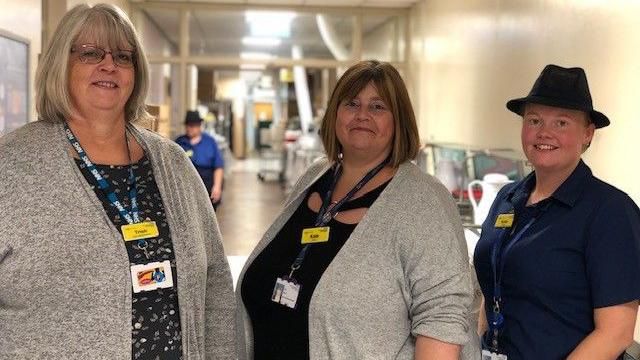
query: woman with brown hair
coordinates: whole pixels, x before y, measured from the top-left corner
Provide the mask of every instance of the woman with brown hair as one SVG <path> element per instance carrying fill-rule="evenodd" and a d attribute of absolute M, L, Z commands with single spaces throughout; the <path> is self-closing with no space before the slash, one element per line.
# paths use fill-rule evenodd
<path fill-rule="evenodd" d="M 434 178 L 423 173 L 410 162 L 416 155 L 419 145 L 417 126 L 406 88 L 397 70 L 386 62 L 364 61 L 350 67 L 336 84 L 320 130 L 327 157 L 314 163 L 297 183 L 280 214 L 249 257 L 239 281 L 237 295 L 240 306 L 240 359 L 459 359 L 461 346 L 468 343 L 475 327 L 469 324 L 472 296 L 471 277 L 461 223 L 450 193 Z M 478 345 L 473 341 L 470 352 L 479 357 Z"/>

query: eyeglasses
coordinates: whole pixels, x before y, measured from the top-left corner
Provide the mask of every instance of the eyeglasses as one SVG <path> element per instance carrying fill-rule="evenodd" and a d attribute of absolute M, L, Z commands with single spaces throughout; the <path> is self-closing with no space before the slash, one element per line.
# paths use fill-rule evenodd
<path fill-rule="evenodd" d="M 71 52 L 78 54 L 78 57 L 82 63 L 89 64 L 98 64 L 104 60 L 106 54 L 111 54 L 114 63 L 119 67 L 126 68 L 130 68 L 134 66 L 134 51 L 130 50 L 117 50 L 107 51 L 94 45 L 86 44 L 72 47 Z"/>
<path fill-rule="evenodd" d="M 379 100 L 375 100 L 367 104 L 361 104 L 360 101 L 353 99 L 354 100 L 349 100 L 341 102 L 341 106 L 345 108 L 347 111 L 355 113 L 360 111 L 361 107 L 364 105 L 369 113 L 373 115 L 380 115 L 385 113 L 389 111 L 388 107 L 386 105 L 383 101 Z"/>

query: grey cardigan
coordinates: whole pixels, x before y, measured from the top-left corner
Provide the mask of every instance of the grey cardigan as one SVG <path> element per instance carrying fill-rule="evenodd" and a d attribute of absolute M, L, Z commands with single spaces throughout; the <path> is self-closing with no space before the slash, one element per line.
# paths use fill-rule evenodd
<path fill-rule="evenodd" d="M 450 194 L 436 179 L 423 173 L 414 164 L 406 163 L 400 166 L 395 176 L 356 227 L 346 243 L 323 274 L 312 296 L 309 312 L 309 346 L 311 359 L 414 359 L 415 336 L 421 335 L 452 343 L 465 345 L 464 359 L 480 359 L 480 352 L 471 312 L 472 294 L 472 279 L 462 227 Z M 301 178 L 294 188 L 282 211 L 251 254 L 241 274 L 236 293 L 238 303 L 239 359 L 253 359 L 253 343 L 251 327 L 241 296 L 242 279 L 247 268 L 261 251 L 266 247 L 301 203 L 307 190 L 329 167 L 329 162 L 322 160 L 313 165 Z"/>
<path fill-rule="evenodd" d="M 113 225 L 93 191 L 82 175 L 68 151 L 62 125 L 36 121 L 0 138 L 0 359 L 131 359 L 131 284 L 128 258 L 121 234 Z M 190 162 L 176 144 L 146 130 L 130 126 L 131 132 L 142 145 L 149 159 L 161 194 L 170 228 L 177 265 L 180 314 L 184 359 L 235 359 L 235 305 L 229 268 L 224 255 L 216 219 L 204 186 Z"/>

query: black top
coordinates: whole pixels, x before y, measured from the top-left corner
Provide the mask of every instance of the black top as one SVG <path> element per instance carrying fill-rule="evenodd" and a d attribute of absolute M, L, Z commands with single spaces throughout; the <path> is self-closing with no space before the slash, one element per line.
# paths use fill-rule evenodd
<path fill-rule="evenodd" d="M 137 163 L 132 165 L 136 181 L 138 203 L 141 219 L 149 219 L 156 222 L 160 236 L 146 240 L 150 257 L 148 260 L 143 251 L 136 246 L 136 241 L 126 241 L 125 245 L 131 265 L 170 260 L 174 287 L 170 288 L 132 293 L 132 312 L 131 316 L 132 332 L 132 359 L 182 359 L 181 329 L 178 303 L 177 272 L 175 265 L 175 258 L 168 225 L 160 192 L 155 181 L 150 162 L 145 156 Z M 126 209 L 130 209 L 130 204 L 128 180 L 129 176 L 128 166 L 96 165 L 96 168 L 108 182 Z M 75 160 L 85 178 L 92 187 L 110 219 L 117 229 L 126 224 L 126 220 L 120 218 L 118 211 L 108 200 L 105 193 L 97 186 L 97 182 L 80 159 Z"/>
<path fill-rule="evenodd" d="M 313 227 L 317 216 L 307 205 L 310 195 L 317 191 L 323 198 L 331 183 L 333 171 L 328 171 L 315 183 L 310 188 L 302 203 L 267 247 L 259 254 L 246 271 L 242 284 L 241 295 L 251 321 L 253 331 L 255 360 L 266 359 L 309 359 L 308 320 L 308 309 L 313 292 L 323 273 L 345 243 L 357 224 L 345 224 L 332 219 L 329 223 L 330 237 L 328 242 L 312 244 L 307 253 L 301 268 L 296 271 L 293 276 L 301 286 L 295 310 L 270 300 L 277 277 L 288 276 L 292 264 L 303 247 L 300 240 L 303 228 Z M 341 211 L 352 209 L 370 207 L 390 181 L 388 181 L 358 198 L 353 199 L 342 206 Z"/>
<path fill-rule="evenodd" d="M 504 325 L 499 337 L 499 349 L 511 359 L 537 359 L 554 360 L 565 359 L 584 338 L 594 330 L 593 309 L 634 301 L 640 298 L 640 210 L 626 194 L 594 177 L 587 166 L 581 160 L 575 170 L 551 196 L 534 206 L 526 206 L 526 202 L 535 185 L 535 173 L 518 183 L 508 185 L 500 191 L 483 226 L 481 236 L 475 250 L 474 264 L 485 299 L 492 299 L 494 293 L 493 274 L 491 260 L 493 247 L 499 240 L 508 245 L 533 217 L 538 217 L 505 256 L 499 256 L 499 261 L 504 263 L 501 288 Z M 495 224 L 498 214 L 515 213 L 513 228 L 497 228 Z M 487 319 L 492 317 L 492 300 L 484 302 Z"/>

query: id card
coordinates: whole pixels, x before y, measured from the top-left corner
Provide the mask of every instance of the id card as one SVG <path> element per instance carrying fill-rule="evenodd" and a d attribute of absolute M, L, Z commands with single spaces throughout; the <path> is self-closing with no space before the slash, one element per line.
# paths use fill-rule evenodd
<path fill-rule="evenodd" d="M 192 158 L 194 153 L 193 150 L 189 149 L 191 150 L 188 150 L 185 152 L 187 156 L 187 157 Z"/>
<path fill-rule="evenodd" d="M 495 226 L 497 228 L 508 228 L 512 227 L 514 219 L 514 214 L 512 213 L 508 213 L 504 214 L 499 214 L 496 219 Z"/>
<path fill-rule="evenodd" d="M 482 350 L 482 360 L 508 360 L 506 355 L 493 352 L 491 352 L 488 350 Z"/>
<path fill-rule="evenodd" d="M 315 243 L 328 242 L 329 238 L 330 227 L 326 226 L 322 227 L 307 228 L 303 229 L 301 240 L 301 244 L 310 244 Z"/>
<path fill-rule="evenodd" d="M 157 237 L 159 234 L 158 228 L 155 221 L 146 221 L 138 223 L 123 225 L 121 226 L 121 230 L 123 237 L 125 241 L 132 241 L 137 240 Z"/>
<path fill-rule="evenodd" d="M 277 278 L 273 291 L 271 300 L 275 302 L 283 305 L 293 309 L 296 307 L 297 300 L 301 286 L 292 279 L 290 281 L 286 278 Z"/>
<path fill-rule="evenodd" d="M 173 282 L 171 266 L 169 259 L 162 262 L 154 262 L 146 264 L 133 265 L 130 270 L 133 288 L 133 292 L 136 293 L 153 290 L 160 288 L 169 288 L 173 287 Z"/>

